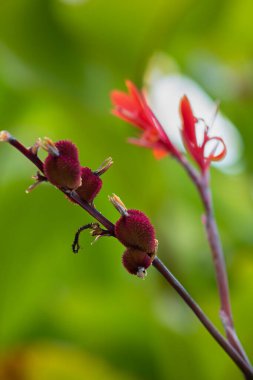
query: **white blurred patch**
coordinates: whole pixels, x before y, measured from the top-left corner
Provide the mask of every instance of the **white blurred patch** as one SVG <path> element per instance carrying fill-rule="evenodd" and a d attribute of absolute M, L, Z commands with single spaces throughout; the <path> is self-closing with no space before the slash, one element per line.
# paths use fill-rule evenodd
<path fill-rule="evenodd" d="M 150 104 L 156 115 L 171 139 L 180 149 L 184 149 L 180 135 L 181 121 L 179 111 L 179 102 L 183 95 L 187 95 L 191 103 L 194 113 L 196 117 L 204 119 L 206 124 L 211 127 L 209 136 L 217 136 L 223 139 L 227 148 L 227 155 L 223 160 L 213 165 L 223 170 L 231 172 L 238 172 L 242 166 L 239 163 L 242 153 L 243 145 L 241 137 L 235 126 L 224 116 L 220 112 L 215 116 L 217 105 L 204 91 L 198 84 L 191 79 L 178 73 L 166 74 L 159 72 L 159 67 L 153 66 L 152 70 L 148 70 L 148 95 Z M 200 141 L 203 135 L 203 129 L 200 125 L 198 129 L 199 132 L 198 141 Z M 210 142 L 206 148 L 206 153 L 210 152 L 213 148 L 213 143 Z M 221 150 L 221 146 L 218 146 L 216 153 L 217 155 Z"/>

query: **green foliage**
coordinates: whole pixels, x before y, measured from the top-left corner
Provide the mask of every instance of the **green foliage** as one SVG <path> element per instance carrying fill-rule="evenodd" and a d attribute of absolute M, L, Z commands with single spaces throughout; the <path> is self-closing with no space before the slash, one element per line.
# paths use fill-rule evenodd
<path fill-rule="evenodd" d="M 134 131 L 110 115 L 109 92 L 114 88 L 123 88 L 123 79 L 128 78 L 140 84 L 149 59 L 155 51 L 165 51 L 176 59 L 185 73 L 193 77 L 214 97 L 221 97 L 223 110 L 239 128 L 245 143 L 245 169 L 237 175 L 229 176 L 213 170 L 213 187 L 216 210 L 227 259 L 234 313 L 238 332 L 249 354 L 253 358 L 252 336 L 253 245 L 252 172 L 253 164 L 252 145 L 252 113 L 253 85 L 251 56 L 253 32 L 251 18 L 253 6 L 251 1 L 204 1 L 184 0 L 175 2 L 164 0 L 149 2 L 142 0 L 129 1 L 103 0 L 78 1 L 62 0 L 12 0 L 0 2 L 0 129 L 7 129 L 27 145 L 32 145 L 38 136 L 48 136 L 54 140 L 69 138 L 79 146 L 81 162 L 95 170 L 107 156 L 112 156 L 115 164 L 104 176 L 104 187 L 95 204 L 113 222 L 119 217 L 106 198 L 113 192 L 118 194 L 129 208 L 139 208 L 150 216 L 157 230 L 160 256 L 221 328 L 218 316 L 219 305 L 212 264 L 200 219 L 202 208 L 195 190 L 182 170 L 171 160 L 154 161 L 150 152 L 125 144 L 126 137 Z M 0 340 L 2 356 L 0 376 L 4 380 L 20 378 L 35 380 L 123 379 L 155 380 L 178 379 L 241 379 L 239 371 L 208 335 L 154 269 L 150 268 L 148 277 L 144 282 L 128 274 L 121 265 L 121 258 L 124 248 L 112 239 L 103 238 L 91 247 L 89 234 L 81 236 L 83 249 L 75 257 L 71 252 L 71 244 L 77 227 L 92 220 L 81 209 L 67 201 L 57 190 L 46 183 L 27 196 L 24 191 L 31 182 L 28 178 L 36 172 L 34 167 L 9 146 L 0 144 L 0 226 L 1 230 L 0 255 Z M 233 70 L 238 86 L 229 93 L 223 91 L 230 83 L 224 78 L 222 88 L 216 76 L 221 64 Z"/>

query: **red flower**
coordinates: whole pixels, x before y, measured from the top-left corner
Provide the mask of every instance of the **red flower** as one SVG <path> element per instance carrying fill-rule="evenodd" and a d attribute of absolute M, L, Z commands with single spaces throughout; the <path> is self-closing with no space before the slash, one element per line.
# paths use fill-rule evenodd
<path fill-rule="evenodd" d="M 115 115 L 139 128 L 142 132 L 140 138 L 130 138 L 129 142 L 136 145 L 152 149 L 155 156 L 158 159 L 170 154 L 177 157 L 181 156 L 180 152 L 177 150 L 168 137 L 160 123 L 148 105 L 143 92 L 139 91 L 132 82 L 126 80 L 126 85 L 128 89 L 128 94 L 116 90 L 111 93 L 111 99 L 114 106 L 112 113 Z"/>
<path fill-rule="evenodd" d="M 217 161 L 221 160 L 225 157 L 226 153 L 226 147 L 224 142 L 222 138 L 218 137 L 208 137 L 209 128 L 206 126 L 204 133 L 203 141 L 199 144 L 197 138 L 197 133 L 198 123 L 199 119 L 194 116 L 190 103 L 187 97 L 185 95 L 181 100 L 180 104 L 180 108 L 182 120 L 182 136 L 185 146 L 189 153 L 195 161 L 199 166 L 202 172 L 206 171 L 209 167 L 212 161 Z M 217 143 L 214 148 L 208 156 L 205 156 L 205 149 L 207 145 L 211 140 Z M 216 150 L 221 142 L 223 150 L 218 154 L 216 154 Z"/>

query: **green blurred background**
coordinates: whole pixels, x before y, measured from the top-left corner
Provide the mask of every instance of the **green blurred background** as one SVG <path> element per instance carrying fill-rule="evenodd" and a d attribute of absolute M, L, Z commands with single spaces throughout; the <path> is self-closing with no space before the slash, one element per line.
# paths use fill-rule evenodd
<path fill-rule="evenodd" d="M 182 170 L 171 160 L 155 161 L 150 152 L 125 144 L 125 138 L 133 133 L 129 126 L 110 115 L 109 92 L 114 88 L 124 88 L 124 78 L 130 78 L 140 86 L 150 58 L 157 50 L 171 55 L 179 64 L 183 72 L 197 81 L 212 96 L 222 101 L 221 109 L 238 127 L 245 143 L 243 171 L 235 175 L 228 175 L 212 169 L 212 181 L 217 217 L 226 254 L 235 320 L 238 332 L 249 355 L 253 359 L 252 299 L 253 275 L 252 143 L 253 63 L 252 0 L 189 0 L 148 2 L 144 0 L 119 1 L 115 0 L 10 0 L 0 2 L 0 129 L 7 129 L 27 145 L 31 145 L 38 136 L 50 136 L 53 140 L 69 138 L 79 146 L 82 163 L 96 169 L 106 157 L 112 156 L 115 162 L 113 168 L 104 175 L 104 187 L 95 204 L 113 222 L 118 216 L 106 197 L 115 191 L 129 207 L 142 209 L 151 217 L 156 228 L 159 241 L 159 255 L 221 329 L 218 313 L 219 304 L 211 260 L 200 219 L 202 208 L 195 190 Z M 83 249 L 76 257 L 71 252 L 71 244 L 76 228 L 92 220 L 81 209 L 73 205 L 51 186 L 45 184 L 27 196 L 24 191 L 29 185 L 35 168 L 8 145 L 0 146 L 0 227 L 1 231 L 0 250 L 0 380 L 111 380 L 242 379 L 241 374 L 156 271 L 152 267 L 145 282 L 129 275 L 121 265 L 122 246 L 112 239 L 104 239 L 91 246 L 89 234 L 81 236 Z M 229 68 L 237 79 L 233 93 L 217 92 L 213 83 L 222 66 Z M 229 84 L 222 75 L 224 89 Z"/>

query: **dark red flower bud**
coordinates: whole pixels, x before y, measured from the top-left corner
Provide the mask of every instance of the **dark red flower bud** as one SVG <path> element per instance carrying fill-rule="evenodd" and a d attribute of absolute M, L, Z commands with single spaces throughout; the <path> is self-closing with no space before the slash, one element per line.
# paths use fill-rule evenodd
<path fill-rule="evenodd" d="M 157 248 L 158 241 L 155 238 L 155 230 L 147 216 L 141 211 L 132 209 L 128 210 L 119 197 L 114 194 L 109 198 L 112 203 L 115 207 L 122 215 L 120 219 L 116 222 L 115 227 L 115 236 L 121 243 L 127 247 L 131 247 L 136 248 L 147 253 L 151 257 L 155 255 Z"/>
<path fill-rule="evenodd" d="M 127 247 L 127 249 L 124 253 L 122 259 L 123 264 L 129 273 L 137 275 L 139 277 L 144 278 L 146 274 L 146 270 L 152 263 L 156 255 L 158 244 L 158 242 L 155 238 L 155 232 L 154 228 L 146 215 L 142 211 L 132 209 L 128 210 L 119 197 L 114 194 L 109 198 L 112 203 L 121 214 L 121 218 L 116 222 L 114 232 L 115 232 L 115 236 L 121 243 Z"/>
<path fill-rule="evenodd" d="M 115 234 L 119 241 L 124 245 L 128 247 L 135 247 L 139 249 L 144 251 L 149 254 L 153 254 L 156 250 L 157 242 L 155 238 L 155 233 L 154 228 L 150 222 L 147 216 L 142 212 L 138 210 L 127 210 L 127 214 L 122 216 L 116 223 L 115 228 Z"/>
<path fill-rule="evenodd" d="M 76 191 L 80 197 L 82 199 L 90 203 L 93 202 L 93 201 L 100 191 L 102 187 L 102 181 L 100 177 L 103 174 L 110 168 L 113 163 L 113 161 L 111 157 L 110 157 L 105 160 L 97 170 L 93 171 L 90 168 L 86 167 L 82 167 L 81 172 L 82 185 L 76 190 Z"/>
<path fill-rule="evenodd" d="M 122 262 L 127 271 L 132 274 L 136 275 L 139 277 L 144 278 L 146 275 L 146 269 L 152 264 L 152 260 L 150 256 L 147 253 L 137 249 L 133 248 L 128 248 L 124 253 L 122 257 Z"/>
<path fill-rule="evenodd" d="M 82 199 L 90 203 L 93 202 L 94 199 L 97 195 L 101 189 L 102 185 L 102 181 L 100 177 L 91 170 L 90 168 L 86 167 L 82 167 L 81 172 L 82 185 L 76 190 L 76 191 L 80 197 Z"/>
<path fill-rule="evenodd" d="M 64 187 L 73 190 L 78 188 L 81 184 L 81 168 L 78 157 L 78 151 L 76 147 L 72 142 L 63 140 L 59 141 L 54 144 L 51 140 L 46 139 L 40 144 L 44 149 L 48 151 L 49 154 L 44 163 L 44 172 L 48 180 L 54 185 L 60 187 Z"/>

